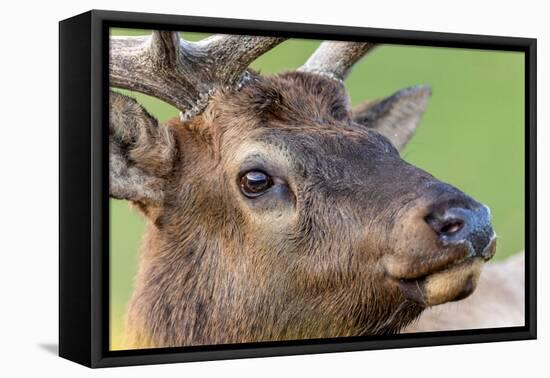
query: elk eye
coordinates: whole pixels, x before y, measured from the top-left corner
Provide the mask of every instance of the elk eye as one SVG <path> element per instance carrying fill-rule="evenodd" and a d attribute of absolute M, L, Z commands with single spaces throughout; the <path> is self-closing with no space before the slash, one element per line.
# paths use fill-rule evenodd
<path fill-rule="evenodd" d="M 242 176 L 240 182 L 241 191 L 248 197 L 251 198 L 257 197 L 261 195 L 270 188 L 273 184 L 272 178 L 265 173 L 260 171 L 249 171 Z"/>

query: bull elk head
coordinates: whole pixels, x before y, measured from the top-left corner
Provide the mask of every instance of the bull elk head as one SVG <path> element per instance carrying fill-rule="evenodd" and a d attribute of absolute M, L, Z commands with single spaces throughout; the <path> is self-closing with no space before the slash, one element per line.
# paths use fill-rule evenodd
<path fill-rule="evenodd" d="M 402 160 L 398 152 L 412 136 L 430 96 L 430 87 L 416 86 L 352 109 L 343 82 L 354 63 L 374 47 L 372 43 L 324 42 L 299 70 L 265 77 L 247 68 L 252 61 L 281 42 L 281 38 L 217 35 L 198 42 L 184 41 L 175 32 L 155 31 L 151 36 L 110 38 L 110 86 L 142 92 L 170 103 L 181 111 L 180 117 L 161 125 L 132 98 L 113 92 L 110 96 L 110 196 L 131 201 L 140 209 L 148 221 L 134 292 L 128 311 L 127 347 L 174 346 L 396 333 L 429 306 L 462 298 L 474 291 L 483 262 L 491 258 L 496 246 L 488 208 L 451 186 Z"/>

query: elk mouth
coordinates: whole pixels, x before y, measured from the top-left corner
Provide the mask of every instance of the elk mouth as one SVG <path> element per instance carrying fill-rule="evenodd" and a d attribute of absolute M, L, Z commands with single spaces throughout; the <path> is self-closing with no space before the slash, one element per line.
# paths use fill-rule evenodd
<path fill-rule="evenodd" d="M 457 301 L 465 298 L 472 294 L 476 287 L 484 263 L 494 255 L 497 243 L 493 240 L 486 248 L 488 258 L 480 256 L 468 256 L 459 258 L 442 268 L 439 266 L 434 269 L 415 277 L 408 274 L 404 276 L 399 276 L 393 275 L 386 271 L 387 276 L 393 284 L 398 286 L 402 294 L 405 298 L 418 304 L 424 307 L 432 306 L 452 301 Z"/>

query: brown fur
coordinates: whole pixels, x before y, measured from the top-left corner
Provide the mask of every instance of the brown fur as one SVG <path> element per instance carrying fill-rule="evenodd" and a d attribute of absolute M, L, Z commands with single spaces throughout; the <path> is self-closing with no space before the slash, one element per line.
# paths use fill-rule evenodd
<path fill-rule="evenodd" d="M 133 296 L 128 310 L 127 327 L 127 348 L 216 344 L 396 333 L 416 318 L 427 305 L 406 300 L 395 278 L 415 278 L 430 274 L 466 258 L 467 252 L 462 246 L 441 246 L 423 220 L 434 201 L 449 200 L 468 207 L 478 204 L 459 191 L 401 160 L 396 150 L 385 137 L 354 121 L 344 87 L 337 82 L 313 74 L 290 73 L 272 77 L 255 76 L 238 92 L 217 92 L 202 115 L 185 124 L 176 119 L 158 128 L 172 137 L 159 140 L 163 147 L 139 146 L 140 138 L 127 141 L 131 150 L 150 151 L 153 162 L 169 155 L 170 171 L 154 177 L 162 181 L 161 195 L 151 200 L 127 198 L 140 204 L 148 220 Z M 237 182 L 240 172 L 259 167 L 283 182 L 275 189 L 253 201 L 241 195 Z M 479 274 L 476 262 L 474 271 L 461 271 L 457 274 Z M 144 163 L 147 175 L 155 169 Z M 134 122 L 129 116 L 123 123 Z"/>
<path fill-rule="evenodd" d="M 488 264 L 481 275 L 475 292 L 469 297 L 461 301 L 448 303 L 430 308 L 423 312 L 419 319 L 404 329 L 404 333 L 488 328 L 507 327 L 520 327 L 525 325 L 525 288 L 524 284 L 525 278 L 525 256 L 522 252 L 503 261 Z"/>

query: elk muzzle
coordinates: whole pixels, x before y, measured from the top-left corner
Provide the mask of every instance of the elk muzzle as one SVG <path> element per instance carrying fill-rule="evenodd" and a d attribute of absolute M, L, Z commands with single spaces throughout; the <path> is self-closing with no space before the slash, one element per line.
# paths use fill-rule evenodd
<path fill-rule="evenodd" d="M 475 289 L 484 262 L 492 258 L 496 249 L 496 237 L 491 224 L 491 216 L 489 208 L 453 189 L 453 194 L 442 201 L 438 201 L 427 207 L 427 215 L 414 217 L 415 227 L 421 230 L 410 239 L 417 243 L 421 240 L 422 246 L 412 245 L 409 253 L 403 252 L 385 259 L 384 266 L 386 273 L 399 288 L 405 298 L 425 306 L 431 306 L 462 299 L 470 295 Z"/>

